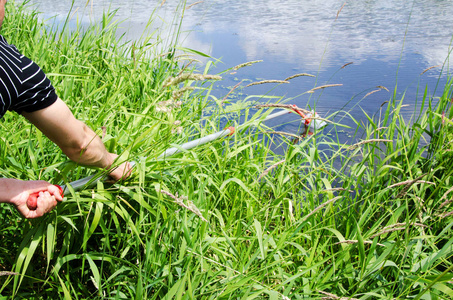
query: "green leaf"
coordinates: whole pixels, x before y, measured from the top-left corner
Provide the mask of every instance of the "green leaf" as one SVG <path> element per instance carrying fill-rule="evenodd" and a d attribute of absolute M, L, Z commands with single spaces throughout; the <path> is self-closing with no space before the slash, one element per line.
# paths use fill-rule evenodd
<path fill-rule="evenodd" d="M 47 273 L 54 252 L 56 249 L 56 233 L 55 226 L 51 223 L 50 222 L 47 226 L 46 238 L 47 262 Z"/>
<path fill-rule="evenodd" d="M 261 224 L 257 219 L 254 219 L 254 225 L 256 233 L 257 240 L 258 242 L 261 254 L 261 259 L 263 259 L 264 260 L 266 258 L 265 253 L 263 239 Z"/>

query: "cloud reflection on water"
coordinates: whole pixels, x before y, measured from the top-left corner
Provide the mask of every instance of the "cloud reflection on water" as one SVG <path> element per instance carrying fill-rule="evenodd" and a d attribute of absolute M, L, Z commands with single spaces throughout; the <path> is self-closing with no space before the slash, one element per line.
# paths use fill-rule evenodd
<path fill-rule="evenodd" d="M 211 0 L 196 5 L 185 12 L 184 21 L 184 29 L 194 29 L 207 34 L 226 35 L 237 34 L 237 41 L 247 60 L 253 60 L 271 56 L 276 60 L 302 66 L 307 70 L 317 70 L 322 59 L 322 66 L 327 67 L 334 61 L 353 61 L 357 64 L 371 57 L 385 61 L 397 59 L 401 53 L 406 31 L 407 35 L 404 51 L 414 52 L 422 56 L 427 66 L 442 64 L 447 56 L 450 42 L 453 32 L 449 16 L 453 15 L 453 4 L 449 1 L 394 1 L 390 0 L 368 1 L 348 1 L 335 21 L 338 12 L 345 0 L 263 0 L 259 1 Z M 85 21 L 90 18 L 99 19 L 104 9 L 117 10 L 117 19 L 128 20 L 122 25 L 129 29 L 128 37 L 133 39 L 140 37 L 153 11 L 163 1 L 113 0 L 100 0 L 92 1 L 86 6 L 87 0 L 75 0 L 75 8 L 79 7 L 78 15 L 85 15 Z M 71 5 L 72 0 L 33 0 L 29 2 L 39 4 L 39 10 L 44 11 L 47 16 L 57 14 L 66 15 Z M 197 35 L 190 35 L 186 40 L 186 45 L 209 54 L 216 45 L 197 39 Z M 167 1 L 159 11 L 170 22 L 178 1 Z M 223 49 L 223 53 L 228 53 L 228 49 Z M 189 5 L 197 1 L 188 1 Z"/>
<path fill-rule="evenodd" d="M 182 35 L 185 46 L 211 55 L 222 60 L 221 71 L 251 60 L 264 60 L 264 62 L 240 70 L 236 75 L 225 74 L 224 79 L 213 92 L 222 97 L 241 80 L 280 79 L 300 72 L 316 74 L 316 78 L 298 78 L 283 86 L 264 85 L 241 89 L 240 99 L 244 99 L 248 95 L 278 95 L 298 106 L 315 108 L 320 115 L 325 116 L 341 111 L 346 111 L 357 120 L 365 119 L 363 111 L 370 115 L 375 114 L 393 93 L 392 89 L 398 81 L 397 97 L 404 98 L 404 103 L 411 105 L 404 109 L 403 114 L 410 116 L 414 111 L 420 96 L 418 87 L 429 86 L 429 94 L 436 89 L 440 68 L 433 69 L 422 76 L 418 76 L 425 68 L 443 64 L 448 54 L 453 33 L 450 18 L 453 13 L 453 1 L 431 0 L 404 1 L 382 0 L 363 0 L 347 1 L 336 20 L 338 12 L 346 0 L 258 0 L 250 1 L 228 0 L 206 0 L 184 12 L 183 31 L 192 33 Z M 168 26 L 172 29 L 177 22 L 173 20 L 178 0 L 167 0 L 163 6 L 156 10 L 162 0 L 92 0 L 87 7 L 87 0 L 75 0 L 74 10 L 78 9 L 74 19 L 78 19 L 83 24 L 100 21 L 104 10 L 117 10 L 115 19 L 123 21 L 120 26 L 120 34 L 127 31 L 126 38 L 133 40 L 141 37 L 151 16 L 156 12 L 165 22 L 152 24 L 153 28 L 162 27 L 161 37 L 168 36 Z M 49 18 L 57 14 L 56 23 L 64 22 L 73 0 L 29 0 L 38 5 L 38 10 L 44 12 L 43 18 Z M 267 124 L 280 130 L 295 133 L 299 131 L 300 119 L 290 114 L 287 119 Z M 303 93 L 318 85 L 341 82 L 341 87 L 328 89 L 312 94 Z M 382 91 L 364 97 L 378 86 L 386 86 L 390 92 Z M 338 120 L 343 124 L 356 128 L 349 118 Z M 355 63 L 344 69 L 339 68 L 350 61 Z M 348 134 L 340 134 L 342 140 L 350 139 Z M 438 85 L 442 87 L 445 81 L 445 76 Z M 188 0 L 188 5 L 199 0 Z"/>
<path fill-rule="evenodd" d="M 222 31 L 238 33 L 240 45 L 250 60 L 271 55 L 285 62 L 290 62 L 316 70 L 323 58 L 323 66 L 328 66 L 332 60 L 354 61 L 358 63 L 371 57 L 386 61 L 396 59 L 400 56 L 407 28 L 405 51 L 418 53 L 424 57 L 427 66 L 442 64 L 448 53 L 448 49 L 453 32 L 449 19 L 453 12 L 453 4 L 449 1 L 418 1 L 413 5 L 412 1 L 351 1 L 346 3 L 336 20 L 337 13 L 344 1 L 333 0 L 313 1 L 277 1 L 229 1 L 225 4 L 221 1 L 215 1 L 209 8 L 210 14 L 205 19 L 200 27 L 206 32 Z M 194 24 L 197 13 L 189 13 L 189 18 Z M 199 12 L 204 8 L 198 7 Z"/>

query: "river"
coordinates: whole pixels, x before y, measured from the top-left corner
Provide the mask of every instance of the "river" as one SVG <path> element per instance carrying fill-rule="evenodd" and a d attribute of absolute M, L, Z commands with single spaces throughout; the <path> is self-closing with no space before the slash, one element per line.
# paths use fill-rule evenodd
<path fill-rule="evenodd" d="M 358 0 L 354 1 L 334 0 L 258 0 L 254 1 L 222 0 L 188 1 L 182 25 L 183 46 L 200 51 L 220 60 L 213 72 L 219 72 L 248 61 L 263 60 L 252 66 L 224 74 L 224 79 L 216 88 L 214 94 L 219 97 L 226 95 L 231 87 L 244 80 L 244 84 L 237 90 L 241 93 L 234 101 L 253 95 L 263 94 L 281 96 L 285 102 L 303 107 L 315 108 L 321 116 L 328 116 L 341 110 L 348 112 L 357 119 L 365 119 L 363 111 L 370 115 L 376 113 L 384 102 L 389 100 L 397 85 L 396 93 L 400 98 L 404 93 L 404 114 L 409 117 L 415 110 L 425 87 L 429 89 L 429 94 L 439 96 L 446 81 L 449 69 L 448 55 L 451 50 L 453 31 L 450 21 L 453 11 L 453 1 L 431 0 L 397 1 L 391 0 Z M 159 15 L 164 22 L 158 25 L 174 24 L 174 14 L 178 1 L 100 0 L 75 0 L 73 7 L 73 27 L 77 19 L 83 24 L 100 20 L 103 10 L 117 10 L 115 20 L 122 20 L 120 34 L 125 33 L 126 39 L 134 40 L 143 35 L 147 23 L 151 16 Z M 32 0 L 28 1 L 41 12 L 44 19 L 56 16 L 56 22 L 61 22 L 68 16 L 73 0 Z M 298 133 L 299 123 L 295 114 L 283 120 L 275 120 L 268 125 L 292 133 Z M 289 84 L 266 84 L 243 88 L 248 82 L 263 80 L 281 80 L 298 73 L 310 73 L 317 77 L 299 77 L 291 80 Z M 325 84 L 342 84 L 307 94 L 308 89 Z M 350 133 L 341 134 L 344 142 L 350 137 Z M 350 119 L 345 118 L 340 121 L 352 126 Z"/>

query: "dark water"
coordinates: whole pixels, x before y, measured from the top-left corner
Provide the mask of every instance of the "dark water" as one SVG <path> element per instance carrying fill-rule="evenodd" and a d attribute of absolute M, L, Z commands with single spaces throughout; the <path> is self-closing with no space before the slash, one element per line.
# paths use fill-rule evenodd
<path fill-rule="evenodd" d="M 336 0 L 284 0 L 238 1 L 211 0 L 198 3 L 185 11 L 183 26 L 183 45 L 208 54 L 220 60 L 213 72 L 218 72 L 248 61 L 263 60 L 253 66 L 226 73 L 222 82 L 218 84 L 213 94 L 220 98 L 226 95 L 231 87 L 244 80 L 239 96 L 234 101 L 247 99 L 256 100 L 260 98 L 248 96 L 263 94 L 281 96 L 284 103 L 313 108 L 322 116 L 328 116 L 339 111 L 346 111 L 359 120 L 365 120 L 363 111 L 370 115 L 376 113 L 383 102 L 389 100 L 394 90 L 401 98 L 404 93 L 404 113 L 409 119 L 426 86 L 430 95 L 439 96 L 447 79 L 453 29 L 450 21 L 453 14 L 453 2 L 444 0 L 395 1 L 389 0 L 370 1 L 362 0 L 352 1 Z M 174 15 L 178 1 L 98 0 L 75 0 L 73 9 L 75 13 L 73 20 L 79 19 L 82 24 L 99 20 L 104 10 L 117 10 L 116 20 L 125 20 L 121 26 L 128 39 L 134 40 L 142 36 L 148 20 L 153 16 L 160 15 L 165 22 L 156 23 L 164 33 L 172 27 Z M 58 14 L 57 21 L 65 19 L 73 1 L 32 0 L 45 19 Z M 271 121 L 268 125 L 292 133 L 297 133 L 300 126 L 296 114 L 285 118 Z M 243 88 L 249 82 L 270 79 L 282 80 L 296 73 L 310 73 L 317 77 L 300 77 L 291 80 L 289 84 L 268 84 Z M 309 94 L 304 93 L 314 87 L 327 84 L 342 84 L 342 86 L 329 88 Z M 340 137 L 345 141 L 350 137 L 351 133 L 346 130 Z M 347 125 L 353 125 L 349 117 L 340 121 Z M 378 86 L 387 87 L 368 96 Z M 187 6 L 197 2 L 188 0 Z M 425 69 L 438 66 L 422 74 Z"/>

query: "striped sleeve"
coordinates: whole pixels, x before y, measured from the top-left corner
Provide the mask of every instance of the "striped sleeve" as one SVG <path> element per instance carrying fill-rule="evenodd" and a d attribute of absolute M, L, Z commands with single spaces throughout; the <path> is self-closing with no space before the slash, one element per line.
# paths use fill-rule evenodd
<path fill-rule="evenodd" d="M 55 102 L 58 98 L 50 81 L 36 63 L 25 56 L 19 53 L 15 47 L 8 44 L 4 38 L 0 35 L 0 118 L 5 114 L 7 110 L 16 111 L 17 113 L 26 112 L 33 112 L 49 106 Z"/>

